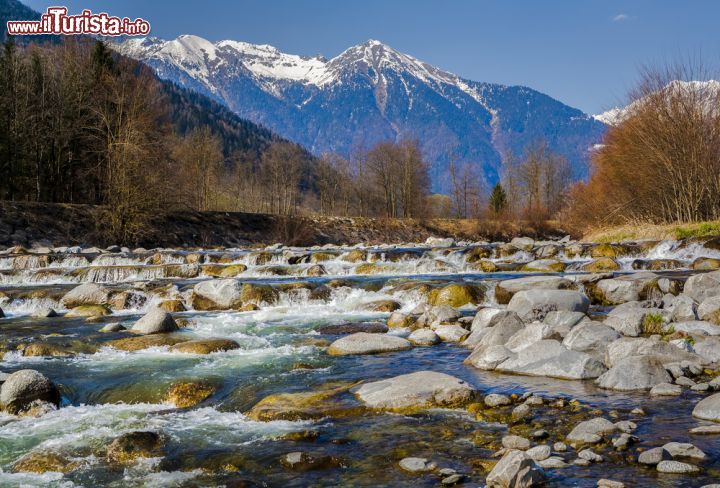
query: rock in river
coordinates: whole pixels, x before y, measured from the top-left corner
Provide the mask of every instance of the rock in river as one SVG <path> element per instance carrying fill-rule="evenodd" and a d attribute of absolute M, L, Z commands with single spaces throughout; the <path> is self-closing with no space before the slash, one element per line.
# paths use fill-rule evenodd
<path fill-rule="evenodd" d="M 112 441 L 107 450 L 107 459 L 112 462 L 123 464 L 128 464 L 133 462 L 138 458 L 147 458 L 158 457 L 162 455 L 161 451 L 163 443 L 161 437 L 158 433 L 149 431 L 135 431 L 123 434 Z"/>
<path fill-rule="evenodd" d="M 596 378 L 606 371 L 604 365 L 599 361 L 586 353 L 568 350 L 555 340 L 541 340 L 524 349 L 520 350 L 515 357 L 510 358 L 497 366 L 498 371 L 535 376 L 546 376 L 567 379 L 585 379 Z"/>
<path fill-rule="evenodd" d="M 135 333 L 142 334 L 151 334 L 171 332 L 178 330 L 178 325 L 170 314 L 161 308 L 153 308 L 134 324 L 130 330 Z"/>
<path fill-rule="evenodd" d="M 717 393 L 703 399 L 697 404 L 693 410 L 692 415 L 697 418 L 719 422 L 720 422 L 720 393 Z"/>
<path fill-rule="evenodd" d="M 589 300 L 583 293 L 570 290 L 559 290 L 534 289 L 517 292 L 513 297 L 508 304 L 507 309 L 517 313 L 523 320 L 528 321 L 536 319 L 542 320 L 548 312 L 560 310 L 582 312 L 587 312 L 589 305 Z"/>
<path fill-rule="evenodd" d="M 437 407 L 458 407 L 472 402 L 476 395 L 476 390 L 470 385 L 464 381 L 447 374 L 429 371 L 421 371 L 378 381 L 364 384 L 355 391 L 356 395 L 368 408 L 387 409 L 407 409 Z"/>
<path fill-rule="evenodd" d="M 412 344 L 406 339 L 387 334 L 380 334 L 360 332 L 339 339 L 332 343 L 326 352 L 331 355 L 369 354 L 398 351 L 412 348 Z"/>
<path fill-rule="evenodd" d="M 648 390 L 657 385 L 671 382 L 672 378 L 663 366 L 662 362 L 658 358 L 651 356 L 631 356 L 621 360 L 605 373 L 597 379 L 597 383 L 601 388 L 624 391 L 643 390 Z"/>
<path fill-rule="evenodd" d="M 34 370 L 26 369 L 17 371 L 9 375 L 0 388 L 0 406 L 9 413 L 16 414 L 24 412 L 33 406 L 34 401 L 46 402 L 57 407 L 59 404 L 60 396 L 59 391 L 55 384 L 42 374 Z"/>
<path fill-rule="evenodd" d="M 240 348 L 239 344 L 233 340 L 218 338 L 217 339 L 210 338 L 206 339 L 200 339 L 181 342 L 174 345 L 169 349 L 174 352 L 194 354 L 209 354 L 217 352 L 222 352 Z"/>
<path fill-rule="evenodd" d="M 72 289 L 71 291 L 64 295 L 61 301 L 66 308 L 74 308 L 83 305 L 96 305 L 107 304 L 109 297 L 109 290 L 106 288 L 95 283 L 84 283 Z"/>
<path fill-rule="evenodd" d="M 486 484 L 487 488 L 522 488 L 540 485 L 545 482 L 545 476 L 542 468 L 536 464 L 534 460 L 524 452 L 515 450 L 510 450 L 505 454 L 488 475 L 486 479 Z"/>

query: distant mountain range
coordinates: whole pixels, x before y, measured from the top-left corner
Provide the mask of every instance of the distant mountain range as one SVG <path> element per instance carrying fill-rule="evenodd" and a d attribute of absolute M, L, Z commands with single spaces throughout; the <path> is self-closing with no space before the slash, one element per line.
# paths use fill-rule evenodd
<path fill-rule="evenodd" d="M 218 100 L 240 116 L 261 124 L 281 135 L 303 145 L 316 155 L 329 150 L 349 157 L 381 140 L 418 139 L 430 163 L 434 191 L 448 191 L 447 166 L 451 158 L 476 164 L 489 184 L 498 181 L 503 157 L 507 153 L 521 154 L 528 144 L 544 139 L 550 148 L 564 155 L 572 162 L 576 178 L 586 177 L 588 152 L 601 138 L 607 127 L 604 122 L 530 88 L 470 81 L 430 65 L 373 40 L 350 48 L 333 59 L 286 54 L 271 46 L 234 41 L 210 42 L 197 36 L 185 35 L 169 41 L 153 38 L 131 38 L 114 45 L 119 52 L 149 64 L 159 76 Z"/>

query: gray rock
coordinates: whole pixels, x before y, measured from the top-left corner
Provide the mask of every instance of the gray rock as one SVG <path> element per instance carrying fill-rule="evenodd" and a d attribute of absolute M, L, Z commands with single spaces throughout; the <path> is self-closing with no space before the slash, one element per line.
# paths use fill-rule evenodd
<path fill-rule="evenodd" d="M 329 346 L 327 353 L 335 356 L 359 354 L 372 354 L 399 351 L 412 348 L 412 344 L 407 340 L 403 338 L 388 334 L 382 334 L 359 332 L 338 339 Z"/>
<path fill-rule="evenodd" d="M 673 458 L 681 457 L 682 458 L 688 458 L 702 460 L 707 457 L 705 453 L 694 445 L 690 443 L 669 442 L 662 446 Z"/>
<path fill-rule="evenodd" d="M 657 280 L 658 275 L 651 273 L 637 273 L 615 278 L 600 280 L 597 284 L 596 293 L 602 297 L 603 302 L 610 304 L 619 304 L 642 299 L 646 287 Z"/>
<path fill-rule="evenodd" d="M 682 293 L 699 303 L 710 297 L 716 296 L 720 296 L 720 270 L 711 272 L 696 274 L 687 279 Z"/>
<path fill-rule="evenodd" d="M 658 472 L 662 473 L 677 474 L 687 474 L 699 472 L 700 470 L 698 467 L 690 464 L 672 460 L 665 460 L 658 463 L 656 468 Z"/>
<path fill-rule="evenodd" d="M 179 329 L 177 324 L 170 314 L 164 310 L 159 308 L 153 308 L 134 324 L 130 330 L 135 333 L 142 334 L 152 334 L 172 332 Z"/>
<path fill-rule="evenodd" d="M 631 356 L 653 356 L 657 358 L 664 364 L 684 361 L 688 361 L 704 363 L 705 362 L 699 355 L 687 352 L 656 338 L 621 338 L 608 345 L 608 347 L 605 357 L 605 363 L 609 368 L 615 365 L 620 361 Z"/>
<path fill-rule="evenodd" d="M 561 311 L 554 311 L 548 312 L 543 321 L 554 329 L 560 336 L 564 337 L 577 325 L 586 320 L 589 320 L 585 314 L 581 312 Z"/>
<path fill-rule="evenodd" d="M 643 452 L 639 455 L 638 459 L 638 463 L 646 465 L 656 465 L 660 462 L 664 460 L 668 460 L 673 459 L 669 452 L 662 447 L 656 447 Z"/>
<path fill-rule="evenodd" d="M 661 361 L 657 358 L 653 356 L 631 356 L 621 360 L 614 366 L 596 380 L 596 383 L 602 388 L 623 391 L 648 390 L 659 384 L 671 382 L 672 379 L 663 366 Z"/>
<path fill-rule="evenodd" d="M 560 339 L 559 335 L 555 333 L 550 325 L 540 322 L 533 322 L 511 336 L 508 340 L 505 345 L 511 352 L 517 352 L 543 339 Z"/>
<path fill-rule="evenodd" d="M 496 369 L 500 371 L 533 376 L 546 376 L 567 379 L 585 379 L 596 378 L 604 373 L 606 369 L 602 363 L 585 353 L 567 350 L 556 340 L 541 340 L 518 352 L 516 357 L 510 358 L 498 365 Z"/>
<path fill-rule="evenodd" d="M 510 435 L 502 437 L 502 444 L 504 448 L 509 449 L 513 449 L 520 450 L 524 451 L 530 449 L 530 441 L 526 438 L 520 436 L 514 435 Z"/>
<path fill-rule="evenodd" d="M 472 322 L 471 327 L 471 331 L 474 331 L 484 329 L 490 326 L 491 319 L 504 310 L 497 308 L 487 307 L 479 310 L 476 314 Z"/>
<path fill-rule="evenodd" d="M 630 433 L 635 431 L 637 429 L 637 425 L 634 422 L 630 421 L 620 421 L 615 423 L 615 425 L 619 431 L 626 433 Z"/>
<path fill-rule="evenodd" d="M 625 484 L 619 481 L 612 480 L 606 479 L 600 479 L 597 483 L 597 488 L 625 488 Z"/>
<path fill-rule="evenodd" d="M 504 455 L 487 476 L 486 481 L 487 488 L 515 488 L 528 487 L 542 484 L 545 480 L 545 476 L 542 468 L 523 451 L 511 450 L 504 454 Z"/>
<path fill-rule="evenodd" d="M 98 331 L 107 333 L 108 332 L 117 332 L 121 331 L 126 330 L 126 327 L 119 323 L 109 323 L 102 327 L 102 328 Z"/>
<path fill-rule="evenodd" d="M 618 332 L 629 337 L 636 337 L 643 333 L 643 324 L 648 316 L 654 316 L 661 317 L 663 322 L 666 323 L 669 321 L 669 314 L 661 309 L 645 308 L 631 308 L 633 309 L 615 310 L 611 311 L 604 323 Z"/>
<path fill-rule="evenodd" d="M 516 312 L 521 319 L 527 322 L 537 319 L 543 319 L 546 314 L 551 311 L 564 310 L 564 311 L 587 312 L 589 305 L 589 300 L 583 293 L 570 290 L 536 289 L 517 292 L 508 303 L 507 310 Z"/>
<path fill-rule="evenodd" d="M 435 330 L 435 332 L 440 339 L 444 342 L 460 342 L 467 336 L 469 332 L 461 326 L 457 325 L 439 325 Z"/>
<path fill-rule="evenodd" d="M 550 458 L 552 451 L 549 445 L 539 445 L 526 450 L 527 455 L 531 457 L 534 461 L 542 461 Z"/>
<path fill-rule="evenodd" d="M 531 410 L 529 405 L 525 404 L 522 404 L 515 407 L 511 412 L 511 416 L 513 420 L 519 420 L 527 417 L 531 414 Z"/>
<path fill-rule="evenodd" d="M 627 448 L 631 444 L 636 443 L 639 439 L 635 436 L 627 433 L 623 433 L 612 441 L 613 446 L 618 450 L 622 450 Z"/>
<path fill-rule="evenodd" d="M 399 466 L 404 470 L 413 473 L 419 473 L 433 471 L 437 468 L 437 464 L 425 458 L 413 457 L 408 457 L 403 459 L 399 462 Z"/>
<path fill-rule="evenodd" d="M 53 309 L 49 307 L 45 307 L 34 311 L 31 316 L 34 318 L 50 318 L 58 316 L 57 312 Z M 0 312 L 1 315 L 1 309 Z"/>
<path fill-rule="evenodd" d="M 604 359 L 607 348 L 609 344 L 620 338 L 620 334 L 611 328 L 607 326 L 597 322 L 588 321 L 576 326 L 568 333 L 563 341 L 563 345 L 568 349 L 581 352 L 585 352 L 600 360 Z"/>
<path fill-rule="evenodd" d="M 25 411 L 32 406 L 33 402 L 45 402 L 53 405 L 57 407 L 59 405 L 60 395 L 59 391 L 55 384 L 42 374 L 34 370 L 27 369 L 14 372 L 7 377 L 0 388 L 0 407 L 9 413 L 16 414 Z"/>
<path fill-rule="evenodd" d="M 604 460 L 602 456 L 596 453 L 589 449 L 583 449 L 578 453 L 578 457 L 586 460 L 592 463 L 598 463 Z"/>
<path fill-rule="evenodd" d="M 440 343 L 440 338 L 435 332 L 428 328 L 420 328 L 422 329 L 417 329 L 410 334 L 407 338 L 408 341 L 417 346 L 431 346 Z"/>
<path fill-rule="evenodd" d="M 239 281 L 232 279 L 213 280 L 203 281 L 195 285 L 193 289 L 193 302 L 196 302 L 195 296 L 199 297 L 204 303 L 202 309 L 217 309 L 224 310 L 237 308 L 242 305 L 242 285 Z"/>
<path fill-rule="evenodd" d="M 567 467 L 568 465 L 561 457 L 557 456 L 552 456 L 547 459 L 536 462 L 539 466 L 545 469 L 559 469 Z"/>
<path fill-rule="evenodd" d="M 649 394 L 652 396 L 678 396 L 682 394 L 682 389 L 679 385 L 675 385 L 670 383 L 663 383 L 655 385 L 651 388 Z"/>
<path fill-rule="evenodd" d="M 693 428 L 689 432 L 696 435 L 720 435 L 720 425 L 705 425 Z"/>
<path fill-rule="evenodd" d="M 510 398 L 506 395 L 492 393 L 488 395 L 484 398 L 485 405 L 492 408 L 500 406 L 504 406 L 509 405 L 512 403 Z"/>
<path fill-rule="evenodd" d="M 695 417 L 705 420 L 720 421 L 720 393 L 716 393 L 701 400 L 694 408 L 692 414 Z"/>
<path fill-rule="evenodd" d="M 566 437 L 567 441 L 573 444 L 593 444 L 601 441 L 603 435 L 615 432 L 617 428 L 613 423 L 606 419 L 601 417 L 597 417 L 592 419 L 582 422 L 575 426 L 571 432 Z"/>
<path fill-rule="evenodd" d="M 669 324 L 668 328 L 671 327 L 677 332 L 683 332 L 694 335 L 720 336 L 720 326 L 704 320 L 693 320 L 691 321 L 677 322 Z"/>
<path fill-rule="evenodd" d="M 494 345 L 496 346 L 480 347 L 476 348 L 468 358 L 464 362 L 482 370 L 494 370 L 498 365 L 511 358 L 516 357 L 516 354 L 511 352 L 504 345 Z"/>
<path fill-rule="evenodd" d="M 476 347 L 485 347 L 497 345 L 504 345 L 512 336 L 523 328 L 524 324 L 520 318 L 514 313 L 508 312 L 501 315 L 499 313 L 493 320 L 494 324 L 478 343 Z"/>
<path fill-rule="evenodd" d="M 441 484 L 443 486 L 450 486 L 455 485 L 462 481 L 464 479 L 464 475 L 456 473 L 443 478 L 442 477 Z"/>
<path fill-rule="evenodd" d="M 511 240 L 509 244 L 513 247 L 520 250 L 527 251 L 531 251 L 535 243 L 534 239 L 527 237 L 516 237 Z"/>
<path fill-rule="evenodd" d="M 110 293 L 108 289 L 95 283 L 84 283 L 74 288 L 66 294 L 65 294 L 61 300 L 62 305 L 68 308 L 73 308 L 84 305 L 96 305 L 107 304 Z"/>
<path fill-rule="evenodd" d="M 718 325 L 720 325 L 720 296 L 715 296 L 713 297 L 708 297 L 699 304 L 697 311 L 698 317 L 702 320 Z"/>
<path fill-rule="evenodd" d="M 553 445 L 552 449 L 557 452 L 565 452 L 569 449 L 568 448 L 566 444 L 562 442 L 555 442 Z"/>
<path fill-rule="evenodd" d="M 695 303 L 691 297 L 683 295 L 674 296 L 670 295 L 671 298 L 663 298 L 663 308 L 667 310 L 671 313 L 671 321 L 676 322 L 693 321 L 697 319 Z"/>
<path fill-rule="evenodd" d="M 475 398 L 477 392 L 473 387 L 464 381 L 446 374 L 429 371 L 420 371 L 379 381 L 363 384 L 355 391 L 357 398 L 370 408 L 394 409 L 435 407 L 446 407 L 461 406 L 470 402 Z"/>

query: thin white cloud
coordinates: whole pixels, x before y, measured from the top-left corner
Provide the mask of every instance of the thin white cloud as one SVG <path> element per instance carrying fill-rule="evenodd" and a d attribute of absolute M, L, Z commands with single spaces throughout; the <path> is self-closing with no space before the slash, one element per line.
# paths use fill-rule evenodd
<path fill-rule="evenodd" d="M 630 19 L 629 15 L 622 13 L 620 13 L 612 18 L 612 21 L 615 22 L 622 22 L 626 21 Z"/>

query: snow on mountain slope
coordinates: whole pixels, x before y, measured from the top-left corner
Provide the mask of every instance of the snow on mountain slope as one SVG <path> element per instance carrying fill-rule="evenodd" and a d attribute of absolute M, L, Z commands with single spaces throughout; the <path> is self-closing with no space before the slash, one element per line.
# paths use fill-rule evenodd
<path fill-rule="evenodd" d="M 532 89 L 470 81 L 433 66 L 375 40 L 351 47 L 330 60 L 284 53 L 275 47 L 228 40 L 212 43 L 199 37 L 185 35 L 169 41 L 152 38 L 125 40 L 114 46 L 118 51 L 148 64 L 162 77 L 215 98 L 243 117 L 264 125 L 283 136 L 301 143 L 315 153 L 334 151 L 348 156 L 381 140 L 418 139 L 431 166 L 434 190 L 443 191 L 448 189 L 447 166 L 451 156 L 476 164 L 487 183 L 494 183 L 499 178 L 503 156 L 509 153 L 519 154 L 530 144 L 542 139 L 553 149 L 565 155 L 574 165 L 577 177 L 584 177 L 589 149 L 600 140 L 606 128 L 604 123 Z"/>

